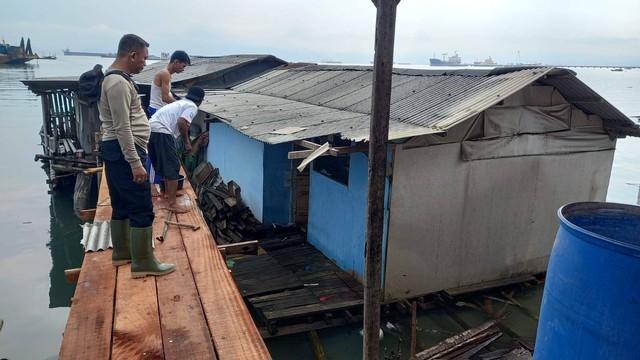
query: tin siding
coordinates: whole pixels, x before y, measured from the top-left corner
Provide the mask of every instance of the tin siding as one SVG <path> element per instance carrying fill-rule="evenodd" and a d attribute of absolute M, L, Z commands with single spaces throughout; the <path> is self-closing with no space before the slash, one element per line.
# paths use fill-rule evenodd
<path fill-rule="evenodd" d="M 264 165 L 265 151 L 264 144 L 240 133 L 223 123 L 211 123 L 209 126 L 210 140 L 206 155 L 213 167 L 219 168 L 222 179 L 226 182 L 233 180 L 241 187 L 241 194 L 243 202 L 250 208 L 257 219 L 263 222 L 264 182 Z"/>

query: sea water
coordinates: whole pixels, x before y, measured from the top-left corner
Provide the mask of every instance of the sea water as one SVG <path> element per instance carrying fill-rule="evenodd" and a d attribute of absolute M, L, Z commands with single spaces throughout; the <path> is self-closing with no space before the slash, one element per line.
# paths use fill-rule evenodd
<path fill-rule="evenodd" d="M 0 359 L 56 359 L 60 346 L 75 285 L 65 282 L 64 269 L 81 267 L 83 255 L 79 241 L 82 236 L 79 219 L 74 216 L 70 191 L 58 190 L 50 194 L 42 164 L 34 161 L 34 155 L 42 152 L 39 134 L 42 124 L 40 99 L 23 85 L 20 80 L 44 77 L 78 75 L 99 63 L 106 67 L 111 63 L 111 59 L 88 57 L 61 56 L 56 60 L 42 60 L 21 66 L 0 66 L 0 230 L 0 319 L 5 320 L 0 335 Z M 579 78 L 628 116 L 640 115 L 640 69 L 613 72 L 606 68 L 575 68 Z M 608 201 L 635 204 L 638 196 L 638 187 L 628 183 L 640 183 L 640 138 L 618 139 L 609 188 Z M 362 357 L 359 325 L 318 331 L 327 356 L 332 359 L 356 359 Z M 447 335 L 462 331 L 441 309 L 419 317 L 419 345 L 431 345 Z M 275 359 L 291 359 L 294 353 L 296 359 L 316 359 L 306 334 L 268 340 L 267 345 Z M 397 334 L 404 336 L 409 332 L 406 317 L 385 319 L 381 322 L 386 335 L 381 344 L 381 351 L 403 351 L 403 358 L 407 358 L 408 339 L 403 344 Z M 513 314 L 509 326 L 525 337 L 532 337 L 535 331 L 520 314 Z M 540 289 L 522 293 L 519 300 L 533 308 L 539 307 Z M 460 314 L 472 323 L 475 316 L 477 323 L 483 320 L 473 308 Z"/>

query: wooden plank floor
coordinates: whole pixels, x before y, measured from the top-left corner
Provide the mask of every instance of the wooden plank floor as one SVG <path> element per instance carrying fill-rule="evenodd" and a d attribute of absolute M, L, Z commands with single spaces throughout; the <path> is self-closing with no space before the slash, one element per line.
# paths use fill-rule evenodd
<path fill-rule="evenodd" d="M 355 314 L 361 313 L 363 301 L 363 289 L 361 284 L 311 245 L 305 242 L 269 251 L 265 254 L 253 256 L 243 256 L 236 260 L 232 268 L 232 275 L 241 289 L 243 294 L 262 322 L 261 331 L 263 337 L 267 337 L 343 324 L 359 319 L 355 317 L 333 322 L 332 318 L 351 317 L 351 311 Z"/>
<path fill-rule="evenodd" d="M 130 279 L 130 265 L 115 267 L 111 265 L 111 250 L 86 253 L 63 338 L 58 359 L 271 359 L 268 351 L 247 309 L 196 203 L 194 192 L 187 180 L 180 201 L 190 209 L 187 214 L 179 214 L 173 220 L 200 225 L 200 229 L 196 231 L 186 228 L 170 227 L 164 242 L 155 241 L 155 255 L 160 261 L 176 263 L 176 271 L 165 276 Z M 106 181 L 102 181 L 95 221 L 110 220 L 111 210 Z M 154 237 L 161 235 L 167 214 L 163 208 L 165 200 L 154 200 L 156 218 L 154 222 Z"/>

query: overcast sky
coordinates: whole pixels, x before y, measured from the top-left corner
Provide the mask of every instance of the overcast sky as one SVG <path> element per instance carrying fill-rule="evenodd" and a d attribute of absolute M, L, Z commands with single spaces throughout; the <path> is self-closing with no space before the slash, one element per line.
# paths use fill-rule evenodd
<path fill-rule="evenodd" d="M 63 48 L 79 51 L 115 52 L 119 38 L 126 33 L 137 33 L 150 43 L 150 53 L 156 55 L 181 48 L 194 55 L 271 54 L 288 61 L 322 62 L 327 60 L 368 64 L 373 58 L 376 8 L 370 0 L 188 0 L 176 1 L 154 0 L 113 0 L 96 2 L 84 0 L 38 0 L 29 2 L 15 1 L 2 1 L 2 18 L 0 33 L 7 43 L 18 44 L 22 36 L 31 38 L 33 50 L 41 54 L 60 53 Z M 430 57 L 458 52 L 465 64 L 483 60 L 490 56 L 499 64 L 536 62 L 559 65 L 640 65 L 640 0 L 455 0 L 402 0 L 398 4 L 394 61 L 400 63 L 427 64 Z"/>

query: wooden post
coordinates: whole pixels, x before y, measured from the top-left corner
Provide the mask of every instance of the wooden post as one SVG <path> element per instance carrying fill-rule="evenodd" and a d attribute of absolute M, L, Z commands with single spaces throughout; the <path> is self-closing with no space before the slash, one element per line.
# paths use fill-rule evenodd
<path fill-rule="evenodd" d="M 411 311 L 411 336 L 410 353 L 410 357 L 411 357 L 415 356 L 416 352 L 417 344 L 417 306 L 416 301 L 414 301 L 410 304 L 412 304 Z"/>
<path fill-rule="evenodd" d="M 384 212 L 385 179 L 386 171 L 392 73 L 396 10 L 397 5 L 400 0 L 372 0 L 377 8 L 374 63 L 373 72 L 372 100 L 370 134 L 368 176 L 367 223 L 365 257 L 364 306 L 364 324 L 363 359 L 370 360 L 378 359 L 380 320 L 381 282 L 381 264 Z"/>

